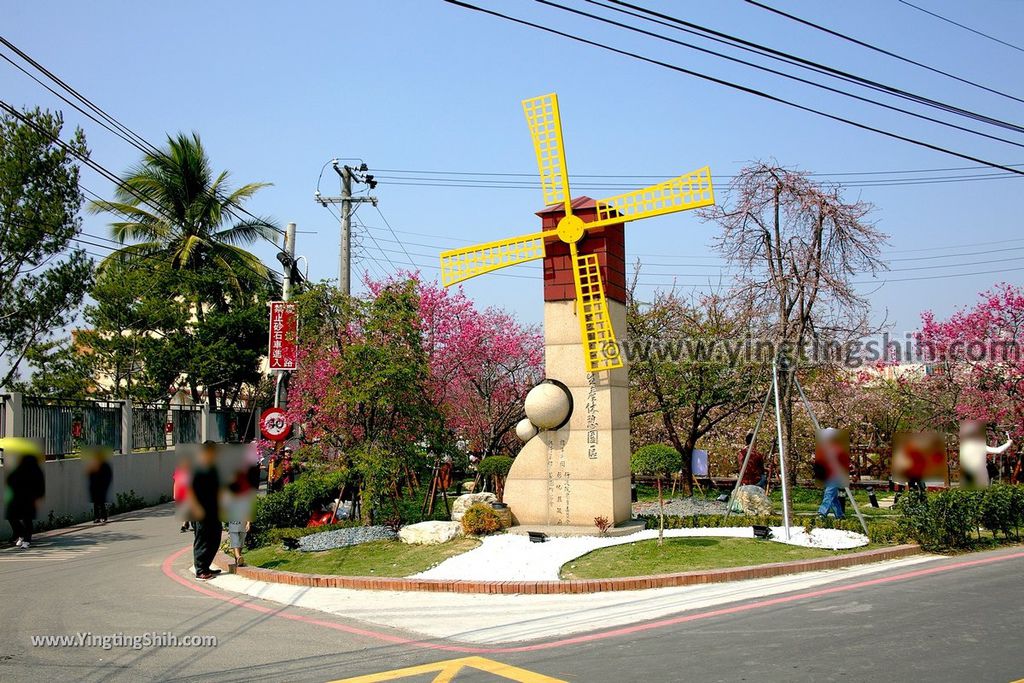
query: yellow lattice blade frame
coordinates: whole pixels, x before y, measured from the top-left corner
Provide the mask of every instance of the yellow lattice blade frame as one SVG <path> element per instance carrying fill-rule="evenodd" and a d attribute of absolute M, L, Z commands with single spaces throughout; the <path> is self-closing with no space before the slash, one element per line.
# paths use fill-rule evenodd
<path fill-rule="evenodd" d="M 616 223 L 635 220 L 713 205 L 715 202 L 710 167 L 706 166 L 698 170 L 670 179 L 658 184 L 601 200 L 597 202 L 597 220 L 586 225 L 588 229 Z"/>
<path fill-rule="evenodd" d="M 442 252 L 440 256 L 442 281 L 446 287 L 482 274 L 520 263 L 541 259 L 545 256 L 544 239 L 555 231 L 545 231 Z"/>
<path fill-rule="evenodd" d="M 575 243 L 571 243 L 570 248 L 576 294 L 576 304 L 577 316 L 579 322 L 586 370 L 591 373 L 622 368 L 623 364 L 612 326 L 600 271 L 598 257 L 594 254 L 579 254 Z"/>
<path fill-rule="evenodd" d="M 534 145 L 545 205 L 564 203 L 566 215 L 571 215 L 571 196 L 562 133 L 557 94 L 553 93 L 547 95 L 523 100 L 522 104 Z"/>

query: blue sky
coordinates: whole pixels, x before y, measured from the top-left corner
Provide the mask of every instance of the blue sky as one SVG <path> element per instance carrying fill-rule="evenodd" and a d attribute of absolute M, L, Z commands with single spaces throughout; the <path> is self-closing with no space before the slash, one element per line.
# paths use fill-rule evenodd
<path fill-rule="evenodd" d="M 267 181 L 275 185 L 256 196 L 249 209 L 299 224 L 298 253 L 307 256 L 312 279 L 336 276 L 338 231 L 336 219 L 312 199 L 322 167 L 333 157 L 361 157 L 382 181 L 375 191 L 382 215 L 366 204 L 358 212 L 359 271 L 390 272 L 413 263 L 435 278 L 438 250 L 533 231 L 542 199 L 537 189 L 410 186 L 401 177 L 430 177 L 398 171 L 533 173 L 536 167 L 519 100 L 555 90 L 559 95 L 571 175 L 673 176 L 710 163 L 723 200 L 728 178 L 749 161 L 763 159 L 822 174 L 964 167 L 972 164 L 610 53 L 431 0 L 286 3 L 270 2 L 3 2 L 2 34 L 152 143 L 175 131 L 199 131 L 216 167 L 231 169 L 236 182 Z M 1024 264 L 1018 189 L 1024 177 L 973 182 L 850 188 L 848 196 L 874 203 L 873 221 L 890 236 L 891 280 L 924 276 L 925 280 L 864 284 L 879 320 L 886 316 L 897 332 L 915 326 L 922 308 L 945 315 L 997 281 L 1021 282 Z M 960 30 L 892 0 L 851 3 L 773 2 L 791 13 L 1022 98 L 1024 54 Z M 997 97 L 796 25 L 738 0 L 712 2 L 642 3 L 714 28 L 1012 122 L 1024 122 L 1024 104 Z M 781 97 L 1004 164 L 1024 163 L 1024 149 L 937 127 L 561 12 L 531 2 L 480 0 L 482 4 L 606 43 L 771 92 Z M 640 296 L 677 283 L 709 290 L 729 277 L 710 245 L 717 230 L 689 213 L 627 225 L 627 259 L 643 261 Z M 6 63 L 0 63 L 0 91 L 11 104 L 65 109 L 67 121 L 84 126 L 95 161 L 119 173 L 138 160 L 138 151 L 65 106 Z M 541 281 L 535 263 L 467 282 L 466 292 L 483 305 L 503 305 L 530 323 L 541 319 Z M 1024 27 L 1024 3 L 1002 0 L 969 3 L 917 0 L 922 6 L 1013 42 Z M 576 179 L 576 194 L 615 194 L 613 190 L 588 189 L 586 183 L 614 183 L 624 188 L 651 183 L 642 179 Z M 84 186 L 108 197 L 111 185 L 86 172 Z M 108 236 L 104 217 L 86 216 L 86 232 Z M 319 189 L 336 195 L 337 179 L 328 166 Z M 274 264 L 271 245 L 260 245 L 256 252 Z M 999 274 L 960 274 L 1001 269 Z M 871 176 L 834 176 L 848 181 Z"/>

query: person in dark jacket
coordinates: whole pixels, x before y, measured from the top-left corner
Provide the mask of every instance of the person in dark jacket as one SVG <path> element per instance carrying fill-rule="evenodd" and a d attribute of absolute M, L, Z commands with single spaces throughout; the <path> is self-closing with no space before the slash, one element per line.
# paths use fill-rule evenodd
<path fill-rule="evenodd" d="M 39 505 L 45 494 L 45 477 L 39 461 L 42 453 L 26 441 L 24 445 L 13 448 L 4 446 L 5 467 L 11 467 L 6 477 L 6 516 L 11 526 L 16 546 L 28 550 L 32 539 L 33 525 Z"/>
<path fill-rule="evenodd" d="M 192 474 L 189 495 L 195 528 L 193 550 L 195 572 L 197 580 L 207 580 L 217 575 L 219 571 L 212 570 L 210 565 L 217 553 L 222 533 L 219 500 L 221 492 L 220 480 L 216 464 L 216 444 L 208 441 L 202 444 L 199 451 L 197 465 Z"/>
<path fill-rule="evenodd" d="M 107 453 L 104 449 L 98 448 L 91 451 L 88 455 L 87 471 L 89 495 L 93 506 L 94 524 L 106 523 L 108 519 L 107 503 L 109 490 L 112 483 L 113 474 Z"/>

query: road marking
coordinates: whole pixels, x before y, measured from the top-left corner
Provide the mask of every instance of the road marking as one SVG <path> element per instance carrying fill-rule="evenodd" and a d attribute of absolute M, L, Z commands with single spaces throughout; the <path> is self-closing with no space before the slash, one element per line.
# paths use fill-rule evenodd
<path fill-rule="evenodd" d="M 192 549 L 188 546 L 171 554 L 163 561 L 161 569 L 165 576 L 185 587 L 226 603 L 269 615 L 375 639 L 402 646 L 471 654 L 487 654 L 540 651 L 623 636 L 699 620 L 738 613 L 834 594 L 966 568 L 1024 558 L 1024 551 L 947 564 L 839 586 L 802 592 L 781 597 L 755 601 L 730 607 L 682 615 L 645 623 L 529 645 L 505 647 L 473 647 L 420 641 L 400 636 L 283 611 L 287 606 L 270 608 L 245 599 L 230 596 L 199 585 L 177 574 L 172 567 L 173 562 Z"/>
<path fill-rule="evenodd" d="M 50 561 L 74 559 L 97 551 L 106 547 L 101 545 L 91 545 L 79 547 L 68 547 L 43 545 L 38 547 L 32 547 L 28 549 L 13 548 L 0 552 L 0 562 Z"/>
<path fill-rule="evenodd" d="M 331 683 L 376 683 L 436 672 L 438 675 L 433 679 L 433 683 L 449 683 L 464 669 L 472 669 L 487 672 L 508 680 L 524 683 L 567 683 L 565 681 L 478 656 L 471 656 L 366 675 L 332 681 Z"/>

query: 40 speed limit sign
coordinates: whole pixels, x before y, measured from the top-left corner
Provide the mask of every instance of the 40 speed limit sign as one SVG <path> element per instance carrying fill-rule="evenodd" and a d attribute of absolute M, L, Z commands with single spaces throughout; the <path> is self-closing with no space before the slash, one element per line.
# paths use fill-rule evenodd
<path fill-rule="evenodd" d="M 268 408 L 261 414 L 260 423 L 261 432 L 266 439 L 274 441 L 282 441 L 286 439 L 290 431 L 290 425 L 284 410 L 280 408 Z"/>

